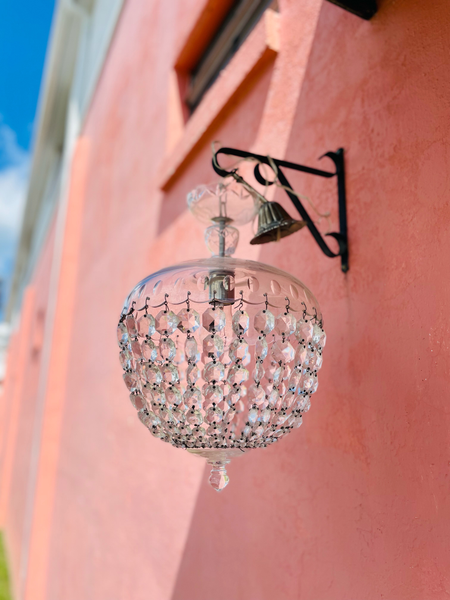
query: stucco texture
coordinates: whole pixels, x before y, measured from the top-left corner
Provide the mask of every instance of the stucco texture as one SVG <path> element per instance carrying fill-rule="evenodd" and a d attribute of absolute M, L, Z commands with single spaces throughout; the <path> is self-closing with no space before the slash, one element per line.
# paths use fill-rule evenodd
<path fill-rule="evenodd" d="M 74 157 L 65 242 L 52 341 L 30 535 L 17 542 L 26 485 L 11 485 L 5 520 L 16 588 L 22 584 L 25 600 L 442 600 L 450 595 L 449 383 L 450 209 L 449 199 L 450 9 L 447 0 L 380 0 L 378 14 L 368 23 L 327 2 L 279 0 L 279 49 L 265 51 L 262 29 L 255 30 L 222 75 L 232 82 L 241 76 L 239 64 L 255 64 L 219 111 L 214 103 L 224 83 L 219 80 L 204 99 L 192 124 L 178 117 L 173 70 L 179 51 L 205 5 L 204 0 L 127 0 Z M 321 154 L 343 146 L 346 158 L 350 269 L 344 276 L 338 260 L 323 256 L 306 229 L 271 246 L 249 247 L 250 231 L 244 231 L 237 255 L 260 260 L 286 270 L 306 283 L 320 301 L 328 337 L 319 389 L 302 428 L 268 449 L 254 451 L 229 465 L 230 485 L 220 496 L 208 486 L 204 462 L 151 437 L 138 420 L 123 385 L 114 330 L 122 302 L 134 284 L 149 273 L 177 261 L 207 256 L 201 228 L 186 211 L 185 194 L 197 184 L 214 180 L 210 157 L 212 140 L 306 164 L 332 168 Z M 335 185 L 296 173 L 290 181 L 337 224 Z M 15 442 L 16 467 L 24 478 L 30 443 Z M 42 267 L 33 276 L 33 293 L 43 295 L 49 280 Z M 19 574 L 20 551 L 28 554 L 25 574 Z M 22 378 L 34 380 L 23 359 Z M 281 191 L 275 196 L 294 215 Z M 30 402 L 24 385 L 21 403 Z"/>

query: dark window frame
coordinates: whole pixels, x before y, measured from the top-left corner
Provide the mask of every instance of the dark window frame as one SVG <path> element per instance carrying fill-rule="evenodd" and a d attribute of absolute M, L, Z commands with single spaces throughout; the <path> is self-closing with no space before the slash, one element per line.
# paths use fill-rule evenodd
<path fill-rule="evenodd" d="M 197 61 L 196 65 L 190 70 L 186 94 L 184 100 L 191 114 L 197 108 L 205 94 L 217 79 L 222 71 L 227 65 L 242 45 L 268 8 L 278 10 L 278 0 L 237 0 L 232 6 L 213 38 Z"/>

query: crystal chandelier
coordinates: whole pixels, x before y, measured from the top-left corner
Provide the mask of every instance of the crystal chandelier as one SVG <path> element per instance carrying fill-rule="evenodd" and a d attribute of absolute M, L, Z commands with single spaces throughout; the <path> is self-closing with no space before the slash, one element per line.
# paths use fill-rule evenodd
<path fill-rule="evenodd" d="M 211 467 L 210 484 L 217 491 L 224 490 L 229 480 L 225 467 L 231 460 L 250 450 L 267 447 L 301 426 L 318 386 L 318 374 L 323 362 L 322 354 L 326 339 L 320 307 L 313 294 L 302 282 L 285 272 L 263 263 L 233 258 L 239 237 L 237 226 L 244 225 L 259 215 L 259 229 L 252 243 L 262 243 L 288 235 L 306 225 L 329 257 L 341 256 L 344 271 L 348 269 L 345 222 L 345 189 L 342 182 L 343 172 L 336 160 L 336 174 L 269 159 L 230 149 L 222 149 L 214 156 L 213 167 L 225 179 L 213 186 L 200 186 L 188 195 L 188 207 L 194 216 L 207 224 L 205 242 L 212 256 L 175 265 L 152 274 L 136 285 L 125 301 L 117 330 L 124 381 L 140 420 L 153 436 L 205 459 Z M 262 180 L 257 168 L 264 160 L 274 169 L 287 166 L 325 177 L 338 175 L 341 233 L 332 234 L 339 242 L 340 250 L 335 254 L 328 248 L 303 207 L 299 211 L 304 220 L 295 222 L 277 202 L 268 202 L 235 171 L 227 172 L 218 166 L 216 157 L 219 152 L 258 158 L 255 175 Z M 280 169 L 279 179 L 297 207 L 298 201 Z M 232 183 L 225 178 L 233 175 Z"/>

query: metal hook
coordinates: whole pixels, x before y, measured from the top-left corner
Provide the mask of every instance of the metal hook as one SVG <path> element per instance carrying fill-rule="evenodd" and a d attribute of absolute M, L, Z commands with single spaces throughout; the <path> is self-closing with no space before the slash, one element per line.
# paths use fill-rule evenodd
<path fill-rule="evenodd" d="M 287 297 L 285 297 L 285 299 L 287 302 L 287 304 L 285 308 L 286 312 L 287 315 L 289 313 L 290 305 L 290 299 Z"/>
<path fill-rule="evenodd" d="M 130 309 L 126 315 L 126 316 L 131 315 L 134 311 L 134 306 L 136 305 L 136 301 L 133 301 Z"/>
<path fill-rule="evenodd" d="M 241 290 L 240 293 L 240 300 L 239 304 L 237 308 L 238 310 L 242 311 L 244 302 L 243 297 L 243 290 Z"/>
<path fill-rule="evenodd" d="M 304 321 L 307 313 L 307 307 L 304 301 L 302 301 L 301 304 L 302 304 L 304 308 L 303 313 L 303 319 Z"/>

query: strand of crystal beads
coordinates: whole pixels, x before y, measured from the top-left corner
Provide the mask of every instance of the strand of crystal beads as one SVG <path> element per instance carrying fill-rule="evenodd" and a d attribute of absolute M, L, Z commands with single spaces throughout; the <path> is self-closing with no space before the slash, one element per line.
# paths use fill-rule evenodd
<path fill-rule="evenodd" d="M 202 373 L 204 384 L 202 389 L 203 395 L 203 405 L 207 439 L 209 447 L 217 448 L 223 446 L 223 435 L 226 425 L 224 420 L 223 399 L 224 394 L 223 383 L 225 376 L 225 367 L 221 360 L 225 350 L 224 340 L 221 334 L 226 326 L 226 316 L 224 310 L 214 305 L 204 312 L 202 318 L 203 327 L 208 333 L 203 342 L 203 356 L 204 368 Z"/>
<path fill-rule="evenodd" d="M 275 440 L 279 439 L 289 432 L 289 427 L 286 423 L 289 416 L 288 412 L 294 400 L 293 396 L 289 391 L 288 387 L 285 382 L 289 382 L 292 370 L 290 364 L 294 360 L 295 352 L 293 347 L 289 340 L 296 328 L 296 319 L 289 311 L 289 303 L 286 307 L 285 312 L 277 317 L 275 323 L 275 331 L 282 339 L 275 341 L 272 347 L 272 356 L 274 367 L 274 386 L 277 392 L 272 402 L 273 406 L 272 408 L 273 412 L 270 423 L 271 435 Z"/>
<path fill-rule="evenodd" d="M 233 446 L 238 446 L 243 443 L 242 434 L 242 427 L 243 413 L 245 408 L 242 399 L 246 395 L 247 391 L 245 384 L 249 377 L 249 373 L 246 367 L 250 360 L 249 346 L 243 337 L 249 328 L 249 315 L 240 307 L 234 314 L 232 318 L 232 331 L 235 336 L 230 343 L 228 353 L 230 363 L 227 376 L 228 396 L 227 394 L 228 415 L 227 424 L 228 422 L 227 441 L 228 445 Z M 241 439 L 237 438 L 239 430 L 241 430 Z"/>
<path fill-rule="evenodd" d="M 265 370 L 263 365 L 268 356 L 268 348 L 267 335 L 273 331 L 275 324 L 275 318 L 271 311 L 268 310 L 266 300 L 266 308 L 258 312 L 254 318 L 254 327 L 259 336 L 255 346 L 255 354 L 256 362 L 253 376 L 254 382 L 249 390 L 249 420 L 244 431 L 250 439 L 254 446 L 264 446 L 271 442 L 269 425 L 272 412 L 271 400 L 273 402 L 274 394 L 269 372 Z M 262 382 L 264 375 L 266 380 L 264 386 Z"/>

